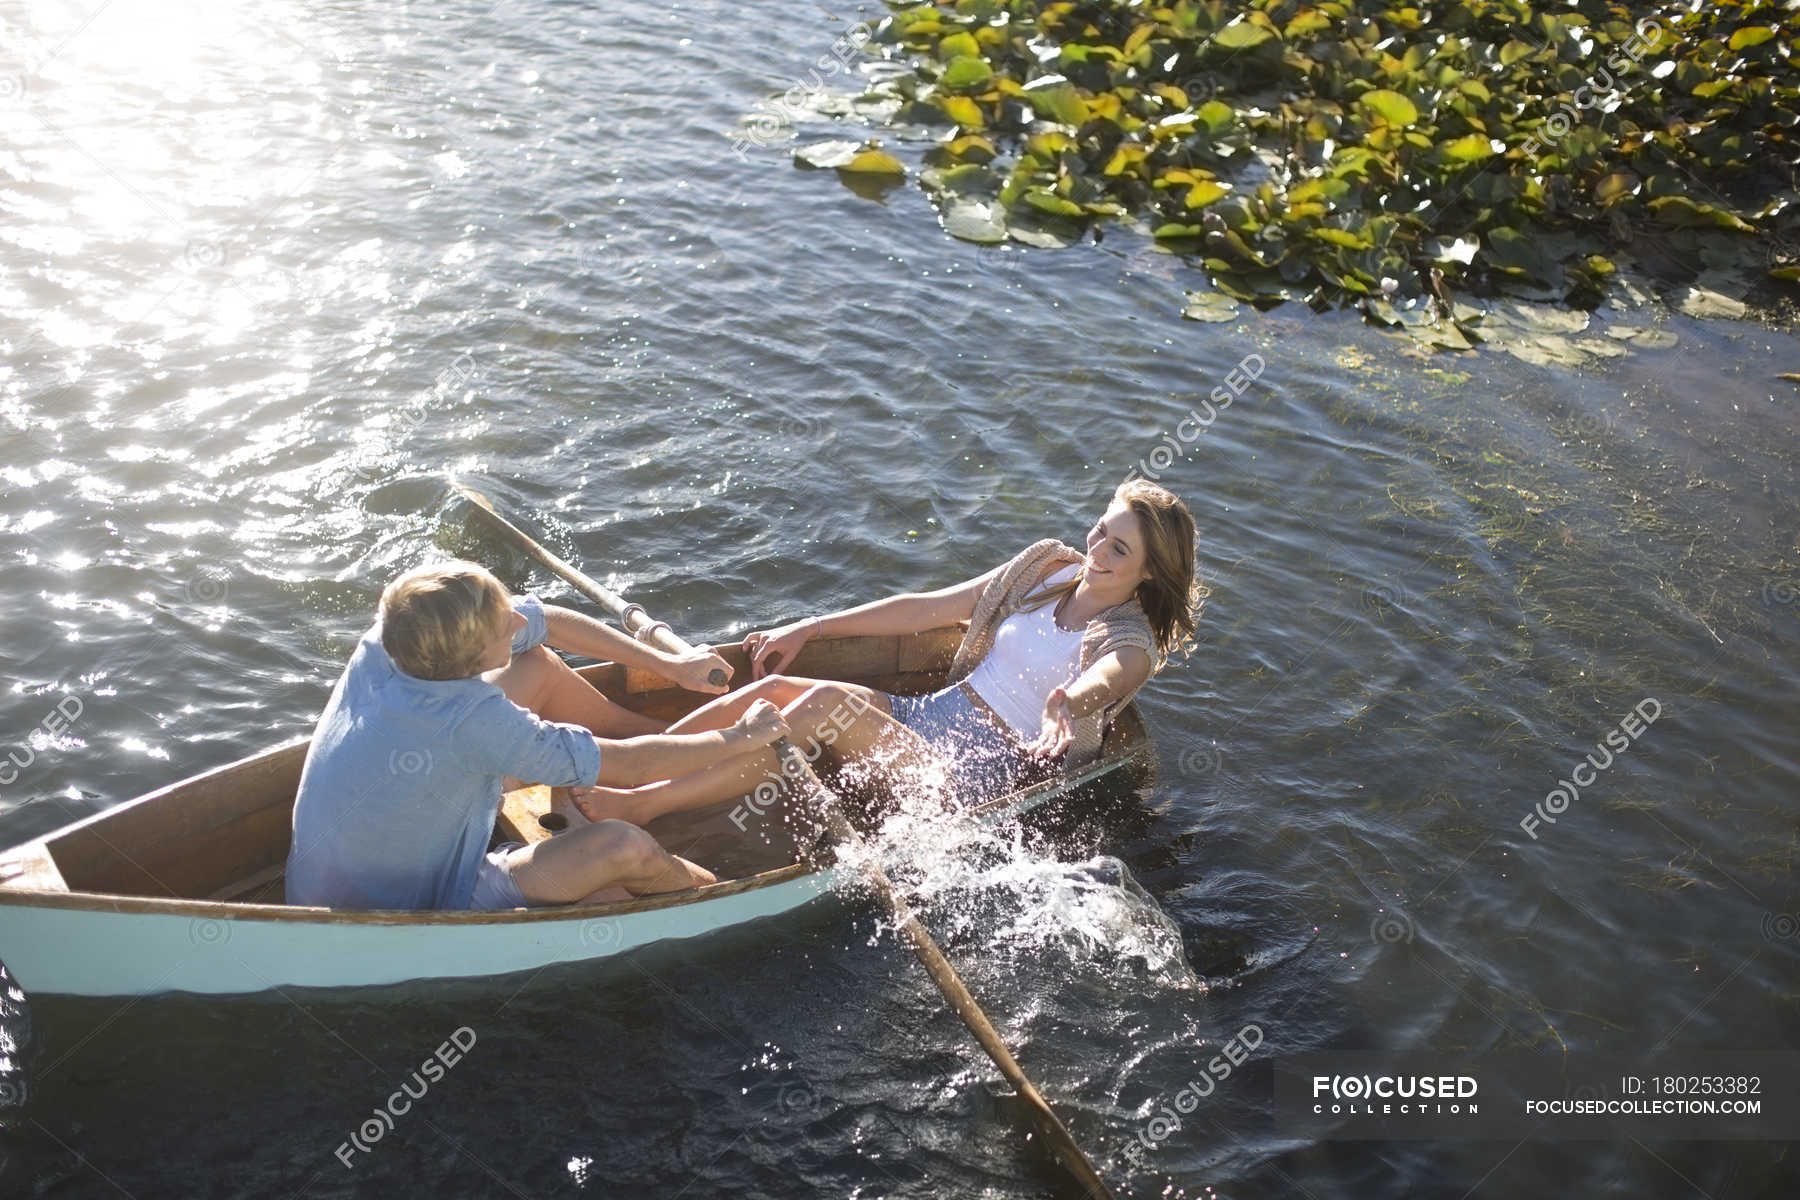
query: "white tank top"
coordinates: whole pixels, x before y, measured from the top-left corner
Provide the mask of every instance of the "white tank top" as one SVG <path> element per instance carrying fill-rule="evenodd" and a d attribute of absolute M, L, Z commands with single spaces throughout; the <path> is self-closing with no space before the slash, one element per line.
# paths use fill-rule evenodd
<path fill-rule="evenodd" d="M 999 626 L 991 649 L 967 680 L 979 695 L 1026 742 L 1040 734 L 1044 706 L 1051 689 L 1072 682 L 1079 664 L 1080 645 L 1086 629 L 1067 631 L 1056 626 L 1054 603 L 1033 610 L 1012 613 Z M 1072 564 L 1048 578 L 1032 595 L 1047 587 L 1073 577 L 1080 564 Z"/>

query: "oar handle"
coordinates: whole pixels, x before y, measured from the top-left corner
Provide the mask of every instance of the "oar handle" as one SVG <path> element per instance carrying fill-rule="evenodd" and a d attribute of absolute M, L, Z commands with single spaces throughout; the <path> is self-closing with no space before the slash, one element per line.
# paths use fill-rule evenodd
<path fill-rule="evenodd" d="M 868 879 L 938 989 L 1007 1080 L 1013 1085 L 1059 1162 L 1098 1200 L 1114 1200 L 1114 1195 L 1065 1126 L 1023 1070 L 988 1017 L 875 858 L 868 857 Z M 853 846 L 862 840 L 839 809 L 835 794 L 817 778 L 804 756 L 784 737 L 773 742 L 784 775 L 797 782 L 808 780 L 820 799 L 820 816 L 832 836 Z"/>
<path fill-rule="evenodd" d="M 533 559 L 560 577 L 577 591 L 618 617 L 626 633 L 635 636 L 648 627 L 645 638 L 667 652 L 676 655 L 691 653 L 695 648 L 680 637 L 664 622 L 653 621 L 641 605 L 628 602 L 543 546 L 500 514 L 484 494 L 452 480 L 450 485 L 491 528 Z M 730 678 L 723 669 L 713 669 L 708 680 L 713 686 L 726 687 Z"/>

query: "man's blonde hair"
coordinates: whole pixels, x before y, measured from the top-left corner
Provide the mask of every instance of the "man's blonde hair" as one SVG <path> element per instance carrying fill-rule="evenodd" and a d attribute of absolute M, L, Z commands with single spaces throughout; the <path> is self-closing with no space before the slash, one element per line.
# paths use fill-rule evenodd
<path fill-rule="evenodd" d="M 382 645 L 403 673 L 425 680 L 450 680 L 470 677 L 478 674 L 487 641 L 494 637 L 512 606 L 509 592 L 490 572 L 475 564 L 458 560 L 417 567 L 398 576 L 384 589 L 379 606 Z"/>

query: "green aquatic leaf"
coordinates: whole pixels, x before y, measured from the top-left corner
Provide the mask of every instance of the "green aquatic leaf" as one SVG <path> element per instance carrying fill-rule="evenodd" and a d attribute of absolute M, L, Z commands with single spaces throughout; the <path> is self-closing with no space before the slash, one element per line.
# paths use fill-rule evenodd
<path fill-rule="evenodd" d="M 1657 198 L 1649 203 L 1650 210 L 1666 223 L 1687 227 L 1711 226 L 1736 230 L 1740 232 L 1753 233 L 1755 228 L 1735 215 L 1712 205 L 1696 202 L 1681 194 Z"/>
<path fill-rule="evenodd" d="M 1190 210 L 1202 208 L 1212 204 L 1230 193 L 1230 187 L 1215 180 L 1202 180 L 1193 185 L 1188 191 L 1184 199 L 1185 206 Z"/>
<path fill-rule="evenodd" d="M 987 138 L 979 135 L 967 134 L 955 138 L 942 146 L 942 150 L 951 158 L 960 162 L 986 163 L 996 157 L 997 151 L 993 143 Z"/>
<path fill-rule="evenodd" d="M 947 117 L 965 130 L 978 130 L 984 128 L 986 124 L 981 107 L 974 100 L 964 96 L 937 96 L 935 101 Z"/>
<path fill-rule="evenodd" d="M 1244 17 L 1240 17 L 1222 29 L 1213 39 L 1213 44 L 1227 50 L 1238 51 L 1253 49 L 1274 39 L 1275 34 L 1267 28 Z"/>
<path fill-rule="evenodd" d="M 943 228 L 953 237 L 978 244 L 994 244 L 1006 241 L 1007 235 L 1003 213 L 999 206 L 986 201 L 959 198 L 952 201 L 942 217 Z"/>
<path fill-rule="evenodd" d="M 839 171 L 852 174 L 867 175 L 881 175 L 904 176 L 905 168 L 897 159 L 883 151 L 871 149 L 856 154 L 847 162 L 840 164 L 834 164 Z"/>
<path fill-rule="evenodd" d="M 1358 99 L 1358 103 L 1376 113 L 1386 122 L 1397 127 L 1407 127 L 1416 123 L 1419 117 L 1418 108 L 1405 96 L 1389 89 L 1376 89 L 1366 93 Z"/>
<path fill-rule="evenodd" d="M 1290 41 L 1323 33 L 1333 28 L 1333 19 L 1320 9 L 1308 9 L 1301 12 L 1291 19 L 1283 31 L 1283 36 Z"/>
<path fill-rule="evenodd" d="M 1444 157 L 1450 161 L 1462 164 L 1479 162 L 1491 157 L 1496 152 L 1489 138 L 1478 134 L 1470 134 L 1443 144 L 1439 148 Z"/>
<path fill-rule="evenodd" d="M 844 166 L 853 160 L 861 148 L 861 143 L 844 140 L 835 140 L 810 144 L 796 149 L 792 155 L 798 165 L 819 169 L 828 169 Z"/>
<path fill-rule="evenodd" d="M 1189 292 L 1181 314 L 1184 318 L 1207 323 L 1227 323 L 1236 320 L 1240 311 L 1238 305 L 1231 297 L 1219 292 L 1207 292 L 1201 293 Z"/>
<path fill-rule="evenodd" d="M 994 73 L 986 61 L 978 57 L 960 57 L 952 61 L 939 81 L 944 88 L 960 91 L 971 90 L 990 81 Z"/>
<path fill-rule="evenodd" d="M 1487 261 L 1504 272 L 1524 275 L 1542 282 L 1548 282 L 1553 272 L 1540 244 L 1526 233 L 1514 227 L 1502 227 L 1489 231 L 1482 255 Z"/>
<path fill-rule="evenodd" d="M 1330 244 L 1354 250 L 1367 250 L 1373 248 L 1373 243 L 1363 236 L 1348 230 L 1331 227 L 1322 227 L 1309 232 L 1309 236 Z"/>
<path fill-rule="evenodd" d="M 1195 112 L 1196 119 L 1208 129 L 1209 133 L 1215 136 L 1233 127 L 1237 122 L 1236 112 L 1231 106 L 1217 100 L 1211 100 L 1200 106 Z"/>
<path fill-rule="evenodd" d="M 1746 26 L 1733 33 L 1729 40 L 1728 45 L 1731 50 L 1736 51 L 1756 46 L 1768 41 L 1777 35 L 1776 30 L 1767 26 Z"/>
<path fill-rule="evenodd" d="M 981 49 L 975 38 L 969 32 L 958 32 L 940 40 L 938 47 L 939 56 L 947 60 L 963 57 L 981 57 Z"/>
<path fill-rule="evenodd" d="M 1604 208 L 1610 207 L 1626 197 L 1636 194 L 1640 186 L 1640 182 L 1636 175 L 1628 172 L 1614 172 L 1604 177 L 1597 182 L 1594 189 L 1594 201 Z"/>
<path fill-rule="evenodd" d="M 1039 188 L 1026 191 L 1023 196 L 1024 202 L 1037 210 L 1053 215 L 1080 218 L 1086 214 L 1081 205 L 1073 202 L 1048 190 Z"/>
<path fill-rule="evenodd" d="M 1530 57 L 1538 52 L 1538 47 L 1519 40 L 1513 39 L 1504 44 L 1499 51 L 1500 64 L 1504 67 L 1509 67 L 1526 58 Z"/>
<path fill-rule="evenodd" d="M 940 170 L 929 170 L 921 175 L 921 184 L 929 190 L 955 196 L 996 196 L 1004 182 L 1001 175 L 986 165 L 967 163 Z"/>
<path fill-rule="evenodd" d="M 1086 123 L 1090 115 L 1087 105 L 1076 89 L 1064 80 L 1030 85 L 1024 89 L 1023 97 L 1040 116 L 1065 124 L 1078 127 Z"/>

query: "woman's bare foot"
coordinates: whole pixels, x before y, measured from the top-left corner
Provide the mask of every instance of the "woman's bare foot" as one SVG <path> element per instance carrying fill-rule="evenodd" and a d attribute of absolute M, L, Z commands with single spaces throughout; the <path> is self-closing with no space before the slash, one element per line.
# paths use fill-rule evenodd
<path fill-rule="evenodd" d="M 570 789 L 571 802 L 590 821 L 617 819 L 641 826 L 645 820 L 640 820 L 641 808 L 634 790 L 601 786 L 578 786 Z"/>

